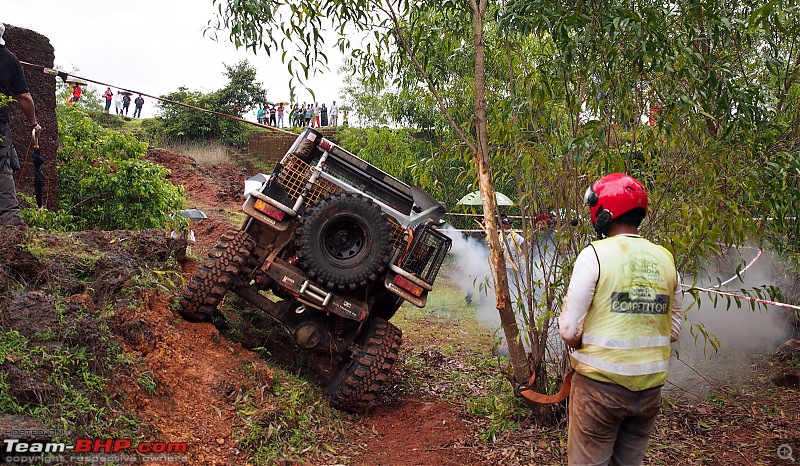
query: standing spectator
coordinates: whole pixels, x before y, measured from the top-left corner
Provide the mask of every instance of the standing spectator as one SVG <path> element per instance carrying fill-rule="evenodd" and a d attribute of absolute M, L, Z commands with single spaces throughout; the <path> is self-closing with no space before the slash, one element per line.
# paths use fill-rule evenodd
<path fill-rule="evenodd" d="M 116 114 L 118 115 L 122 115 L 122 105 L 123 107 L 122 98 L 122 93 L 118 92 L 115 97 L 115 106 Z"/>
<path fill-rule="evenodd" d="M 326 127 L 328 126 L 328 110 L 326 107 L 325 103 L 323 103 L 320 109 L 320 116 L 321 126 Z"/>
<path fill-rule="evenodd" d="M 321 110 L 318 102 L 314 102 L 313 113 L 313 118 L 314 120 L 312 125 L 310 126 L 318 128 L 320 127 L 320 112 Z"/>
<path fill-rule="evenodd" d="M 70 101 L 72 103 L 70 104 L 76 103 L 79 101 L 82 95 L 82 89 L 78 83 L 75 83 L 73 89 L 73 95 Z"/>
<path fill-rule="evenodd" d="M 257 121 L 259 124 L 263 124 L 264 122 L 264 108 L 263 106 L 259 106 L 257 113 Z"/>
<path fill-rule="evenodd" d="M 304 126 L 314 127 L 313 126 L 313 112 L 312 105 L 308 104 L 305 110 L 305 117 Z"/>
<path fill-rule="evenodd" d="M 129 93 L 125 93 L 123 97 L 123 111 L 125 116 L 127 116 L 131 99 L 130 95 Z"/>
<path fill-rule="evenodd" d="M 283 103 L 284 102 L 280 102 L 278 107 L 277 110 L 277 126 L 282 129 L 284 122 L 284 111 L 285 109 Z"/>
<path fill-rule="evenodd" d="M 29 91 L 24 72 L 17 57 L 6 48 L 3 37 L 5 30 L 5 25 L 0 21 L 0 93 L 9 96 L 13 96 L 18 103 L 29 124 L 29 129 L 38 134 L 41 130 L 36 118 L 34 101 Z M 16 194 L 16 188 L 10 163 L 11 131 L 9 120 L 10 107 L 0 107 L 0 223 L 5 226 L 25 225 L 19 214 L 20 208 Z"/>
<path fill-rule="evenodd" d="M 133 115 L 134 118 L 141 118 L 141 111 L 144 103 L 144 99 L 140 93 L 137 98 L 136 98 L 134 102 L 135 104 L 135 109 Z"/>
<path fill-rule="evenodd" d="M 337 126 L 338 124 L 338 115 L 339 109 L 336 103 L 336 101 L 332 101 L 334 102 L 330 108 L 330 112 L 331 125 L 333 126 Z"/>
<path fill-rule="evenodd" d="M 661 389 L 667 379 L 670 356 L 670 344 L 679 338 L 682 325 L 682 291 L 672 254 L 668 250 L 641 237 L 637 229 L 647 213 L 648 198 L 645 186 L 627 174 L 615 173 L 601 178 L 588 187 L 584 196 L 584 204 L 590 208 L 591 220 L 600 239 L 585 247 L 577 257 L 558 321 L 559 333 L 569 347 L 576 348 L 570 355 L 575 374 L 570 391 L 568 438 L 567 447 L 569 464 L 641 465 L 662 402 Z"/>
<path fill-rule="evenodd" d="M 110 87 L 107 87 L 106 91 L 104 92 L 105 102 L 105 111 L 106 113 L 110 113 L 110 109 L 113 97 L 113 93 L 110 89 Z"/>
<path fill-rule="evenodd" d="M 294 114 L 295 116 L 295 122 L 298 127 L 302 127 L 303 112 L 303 108 L 297 104 L 295 104 Z"/>
<path fill-rule="evenodd" d="M 269 111 L 269 123 L 272 127 L 276 125 L 276 109 L 274 105 L 271 105 Z"/>

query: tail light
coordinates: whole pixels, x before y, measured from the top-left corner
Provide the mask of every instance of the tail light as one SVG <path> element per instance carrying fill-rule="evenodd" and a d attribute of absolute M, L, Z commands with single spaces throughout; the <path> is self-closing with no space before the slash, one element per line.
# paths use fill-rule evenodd
<path fill-rule="evenodd" d="M 254 204 L 254 209 L 263 213 L 273 219 L 278 221 L 282 221 L 285 216 L 285 212 L 271 205 L 260 199 L 257 199 Z"/>
<path fill-rule="evenodd" d="M 393 280 L 394 283 L 401 288 L 415 296 L 420 297 L 425 289 L 416 284 L 397 274 Z"/>

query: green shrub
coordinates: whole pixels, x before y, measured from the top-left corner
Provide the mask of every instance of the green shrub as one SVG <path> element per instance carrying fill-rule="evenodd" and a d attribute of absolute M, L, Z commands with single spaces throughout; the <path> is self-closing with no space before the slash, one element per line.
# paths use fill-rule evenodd
<path fill-rule="evenodd" d="M 201 141 L 214 141 L 238 147 L 245 147 L 248 129 L 246 125 L 236 121 L 197 110 L 161 101 L 157 104 L 159 110 L 158 125 L 146 129 L 149 133 L 159 137 L 165 136 L 170 142 L 183 143 Z M 190 90 L 182 85 L 178 90 L 161 97 L 177 102 L 203 109 L 241 117 L 247 112 L 266 102 L 266 91 L 261 83 L 256 82 L 256 69 L 246 61 L 242 61 L 232 66 L 225 65 L 226 69 L 225 75 L 229 78 L 229 83 L 221 89 L 208 93 Z"/>
<path fill-rule="evenodd" d="M 59 211 L 57 215 L 28 212 L 26 218 L 35 226 L 77 230 L 96 227 L 105 230 L 122 229 L 135 230 L 147 228 L 164 228 L 172 226 L 175 212 L 185 205 L 185 197 L 182 188 L 175 186 L 165 178 L 169 170 L 142 159 L 148 146 L 127 134 L 101 127 L 80 108 L 73 106 L 59 109 L 59 136 L 62 147 L 57 154 L 59 186 Z"/>

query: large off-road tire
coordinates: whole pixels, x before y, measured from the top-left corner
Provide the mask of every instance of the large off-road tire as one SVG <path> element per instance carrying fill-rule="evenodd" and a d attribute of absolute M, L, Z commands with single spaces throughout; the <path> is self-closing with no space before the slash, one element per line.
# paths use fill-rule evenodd
<path fill-rule="evenodd" d="M 350 412 L 362 412 L 367 410 L 375 401 L 381 387 L 390 377 L 392 368 L 398 356 L 399 349 L 402 344 L 402 332 L 392 324 L 382 319 L 375 318 L 367 324 L 366 330 L 357 340 L 358 351 L 349 358 L 344 360 L 334 375 L 326 393 L 333 407 Z"/>
<path fill-rule="evenodd" d="M 234 285 L 240 279 L 240 275 L 249 262 L 255 246 L 254 241 L 247 232 L 237 230 L 228 230 L 218 240 L 196 272 L 188 282 L 180 299 L 180 314 L 187 320 L 194 322 L 212 322 L 219 326 L 224 326 L 225 317 L 216 309 L 224 296 Z"/>
<path fill-rule="evenodd" d="M 391 251 L 391 228 L 386 215 L 371 199 L 355 193 L 336 193 L 320 200 L 308 208 L 301 221 L 296 238 L 296 250 L 300 265 L 310 277 L 329 289 L 353 291 L 365 287 L 379 278 L 389 263 Z"/>

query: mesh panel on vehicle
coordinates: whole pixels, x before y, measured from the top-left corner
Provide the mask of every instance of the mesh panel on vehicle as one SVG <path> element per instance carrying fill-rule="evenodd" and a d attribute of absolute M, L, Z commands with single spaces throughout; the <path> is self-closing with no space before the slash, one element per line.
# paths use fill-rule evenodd
<path fill-rule="evenodd" d="M 312 166 L 295 156 L 291 155 L 281 171 L 278 175 L 278 180 L 291 199 L 295 200 L 302 194 L 305 187 L 312 174 Z M 306 200 L 306 204 L 313 204 L 321 198 L 330 194 L 341 191 L 342 189 L 326 180 L 319 177 L 309 191 Z"/>
<path fill-rule="evenodd" d="M 414 241 L 414 245 L 411 251 L 403 258 L 401 266 L 403 269 L 419 277 L 429 284 L 433 284 L 443 261 L 451 246 L 452 240 L 437 230 L 429 226 L 425 226 Z"/>
<path fill-rule="evenodd" d="M 392 228 L 392 246 L 393 250 L 404 248 L 406 243 L 405 232 L 399 223 L 392 217 L 388 217 L 389 222 Z"/>

